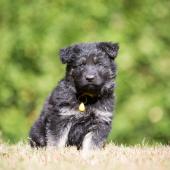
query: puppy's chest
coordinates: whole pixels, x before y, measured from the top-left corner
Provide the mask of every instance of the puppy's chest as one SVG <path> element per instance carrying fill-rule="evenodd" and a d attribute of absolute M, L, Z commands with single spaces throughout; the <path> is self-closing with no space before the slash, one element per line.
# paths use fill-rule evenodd
<path fill-rule="evenodd" d="M 92 114 L 83 113 L 76 110 L 71 109 L 67 108 L 62 108 L 60 111 L 60 112 L 50 116 L 48 122 L 47 120 L 46 129 L 47 141 L 48 145 L 59 146 L 57 147 L 62 147 L 66 145 L 77 145 L 77 146 L 81 145 L 82 140 L 86 133 L 91 130 L 95 128 L 97 124 L 95 116 L 91 113 Z"/>
<path fill-rule="evenodd" d="M 81 145 L 83 139 L 86 134 L 94 130 L 98 127 L 98 124 L 102 122 L 106 122 L 111 123 L 112 115 L 112 113 L 106 111 L 102 111 L 97 109 L 91 110 L 90 109 L 83 112 L 78 111 L 80 110 L 65 107 L 59 110 L 59 112 L 55 114 L 50 117 L 46 127 L 47 129 L 47 141 L 48 145 L 55 145 L 59 146 L 70 145 L 77 145 L 77 146 Z"/>
<path fill-rule="evenodd" d="M 83 119 L 85 120 L 86 118 L 90 118 L 94 120 L 105 121 L 111 121 L 112 117 L 112 112 L 107 111 L 106 107 L 105 109 L 99 109 L 90 107 L 86 107 L 86 105 L 84 109 L 80 110 L 80 105 L 79 108 L 73 109 L 67 107 L 60 109 L 59 113 L 57 114 L 60 116 L 66 117 L 66 118 L 70 116 L 73 118 L 78 121 L 79 120 Z"/>

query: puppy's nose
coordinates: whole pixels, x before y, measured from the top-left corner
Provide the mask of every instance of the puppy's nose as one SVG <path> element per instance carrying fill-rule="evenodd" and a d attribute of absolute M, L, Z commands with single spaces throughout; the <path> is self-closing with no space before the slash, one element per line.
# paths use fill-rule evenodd
<path fill-rule="evenodd" d="M 95 76 L 96 75 L 90 74 L 92 75 L 88 74 L 90 75 L 86 75 L 86 77 L 85 77 L 88 82 L 89 80 L 89 82 L 94 80 Z"/>

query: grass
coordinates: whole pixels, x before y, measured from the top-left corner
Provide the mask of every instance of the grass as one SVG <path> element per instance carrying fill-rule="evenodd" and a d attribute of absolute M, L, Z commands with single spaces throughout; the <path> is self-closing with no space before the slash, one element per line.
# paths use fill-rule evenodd
<path fill-rule="evenodd" d="M 11 145 L 0 143 L 0 170 L 77 170 L 75 169 L 83 170 L 87 170 L 85 169 L 92 170 L 122 170 L 126 169 L 133 170 L 166 170 L 170 170 L 170 146 L 160 146 L 162 145 L 152 147 L 148 146 L 132 146 L 134 147 L 117 146 L 113 144 L 108 144 L 105 149 L 98 151 L 93 152 L 85 155 L 78 151 L 74 148 L 67 148 L 59 150 L 53 148 L 41 149 L 37 150 L 35 149 L 31 149 L 29 145 L 23 143 L 19 143 L 15 145 Z"/>

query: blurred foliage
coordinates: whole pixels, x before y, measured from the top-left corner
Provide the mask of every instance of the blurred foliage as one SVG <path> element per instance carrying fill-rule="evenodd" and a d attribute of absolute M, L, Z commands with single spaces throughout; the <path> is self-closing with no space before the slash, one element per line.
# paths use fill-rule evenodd
<path fill-rule="evenodd" d="M 152 143 L 156 142 L 165 143 L 170 143 L 170 73 L 170 53 L 169 49 L 170 41 L 170 36 L 169 32 L 170 24 L 169 20 L 170 16 L 169 9 L 170 5 L 170 1 L 166 0 L 145 0 L 141 1 L 135 0 L 98 0 L 94 1 L 88 0 L 84 1 L 68 0 L 0 0 L 0 129 L 3 140 L 13 142 L 27 138 L 28 132 L 31 125 L 38 115 L 40 111 L 45 98 L 56 84 L 64 75 L 65 66 L 59 61 L 58 52 L 59 48 L 78 42 L 108 41 L 119 42 L 120 46 L 120 53 L 116 60 L 118 67 L 117 87 L 116 90 L 117 97 L 116 114 L 113 123 L 113 129 L 109 139 L 115 142 L 120 143 L 132 144 L 141 142 L 144 139 Z"/>

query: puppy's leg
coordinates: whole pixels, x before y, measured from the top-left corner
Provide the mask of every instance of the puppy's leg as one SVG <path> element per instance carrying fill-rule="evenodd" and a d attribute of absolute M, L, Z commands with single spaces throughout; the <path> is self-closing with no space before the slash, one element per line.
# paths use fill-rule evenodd
<path fill-rule="evenodd" d="M 62 148 L 64 148 L 66 146 L 68 139 L 68 135 L 71 127 L 71 123 L 67 123 L 67 120 L 65 120 L 65 123 L 62 119 L 61 121 L 61 125 L 60 123 L 56 123 L 60 126 L 57 127 L 57 126 L 53 128 L 51 126 L 49 130 L 47 127 L 47 146 L 54 146 L 59 149 Z"/>
<path fill-rule="evenodd" d="M 46 141 L 45 137 L 46 135 L 46 131 L 45 127 L 46 129 L 45 113 L 42 112 L 39 118 L 34 124 L 31 129 L 29 134 L 30 140 L 30 145 L 33 147 L 42 147 L 46 146 Z"/>
<path fill-rule="evenodd" d="M 99 149 L 104 147 L 106 140 L 107 137 L 109 132 L 110 132 L 111 128 L 111 123 L 107 124 L 109 123 L 105 124 L 104 123 L 100 125 L 99 125 L 97 129 L 86 134 L 83 141 L 82 146 L 83 153 L 84 152 L 90 151 L 94 150 Z"/>

